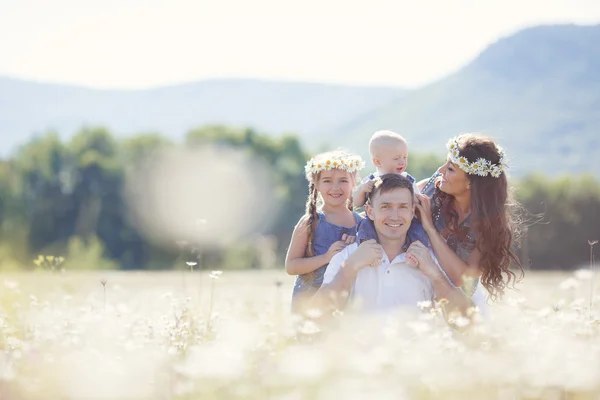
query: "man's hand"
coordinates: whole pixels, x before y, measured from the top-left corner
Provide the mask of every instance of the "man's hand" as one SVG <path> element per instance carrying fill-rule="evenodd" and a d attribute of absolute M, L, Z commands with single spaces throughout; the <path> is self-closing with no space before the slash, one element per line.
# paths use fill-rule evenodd
<path fill-rule="evenodd" d="M 430 253 L 429 249 L 419 241 L 414 241 L 409 247 L 407 251 L 407 259 L 417 263 L 417 267 L 431 280 L 439 278 L 441 276 L 441 272 L 436 264 L 433 260 Z"/>
<path fill-rule="evenodd" d="M 356 271 L 368 266 L 375 267 L 380 265 L 383 252 L 382 247 L 373 239 L 362 242 L 350 256 L 345 263 Z"/>

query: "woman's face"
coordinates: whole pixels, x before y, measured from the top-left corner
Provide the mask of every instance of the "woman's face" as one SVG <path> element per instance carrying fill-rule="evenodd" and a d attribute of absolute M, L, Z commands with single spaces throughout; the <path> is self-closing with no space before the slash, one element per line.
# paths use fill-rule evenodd
<path fill-rule="evenodd" d="M 443 192 L 453 196 L 460 196 L 470 191 L 470 181 L 466 173 L 455 164 L 448 159 L 446 162 L 439 170 L 442 175 L 441 184 L 440 182 L 439 189 Z"/>

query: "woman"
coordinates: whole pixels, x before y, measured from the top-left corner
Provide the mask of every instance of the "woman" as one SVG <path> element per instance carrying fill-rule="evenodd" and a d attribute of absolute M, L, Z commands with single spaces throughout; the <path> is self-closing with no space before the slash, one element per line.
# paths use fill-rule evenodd
<path fill-rule="evenodd" d="M 523 277 L 523 270 L 519 261 L 511 249 L 518 229 L 511 211 L 514 204 L 511 200 L 505 170 L 504 152 L 492 139 L 470 134 L 465 134 L 449 140 L 447 145 L 449 152 L 446 163 L 429 179 L 419 182 L 418 187 L 422 194 L 418 195 L 417 207 L 422 224 L 430 239 L 432 248 L 440 264 L 451 280 L 457 286 L 463 286 L 473 278 L 474 284 L 467 293 L 473 295 L 473 299 L 476 304 L 481 304 L 481 297 L 486 295 L 481 289 L 481 285 L 486 289 L 493 300 L 497 299 L 511 281 L 516 281 L 516 275 L 509 269 L 511 260 L 517 264 Z"/>

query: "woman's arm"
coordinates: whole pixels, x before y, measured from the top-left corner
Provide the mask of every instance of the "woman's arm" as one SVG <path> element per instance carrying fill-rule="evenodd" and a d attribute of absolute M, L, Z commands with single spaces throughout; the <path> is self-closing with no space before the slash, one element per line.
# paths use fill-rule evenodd
<path fill-rule="evenodd" d="M 416 184 L 419 190 L 419 193 L 422 190 L 425 185 L 430 179 L 431 178 L 426 178 L 420 181 Z"/>
<path fill-rule="evenodd" d="M 308 231 L 309 227 L 307 221 L 308 217 L 304 216 L 300 220 L 294 229 L 286 257 L 285 264 L 286 272 L 290 275 L 300 275 L 309 273 L 325 265 L 330 261 L 331 257 L 330 255 L 331 251 L 318 256 L 306 257 L 306 252 L 308 244 Z M 336 245 L 337 241 L 332 247 Z"/>
<path fill-rule="evenodd" d="M 425 231 L 429 237 L 432 249 L 441 267 L 455 285 L 458 286 L 463 286 L 463 276 L 476 277 L 480 276 L 481 272 L 479 267 L 480 255 L 478 249 L 473 250 L 466 262 L 461 259 L 446 243 L 444 239 L 434 226 L 433 222 L 429 197 L 418 194 L 416 206 L 419 212 L 419 217 Z"/>
<path fill-rule="evenodd" d="M 469 308 L 474 306 L 473 302 L 461 289 L 454 286 L 445 278 L 442 272 L 431 256 L 429 249 L 420 242 L 412 242 L 407 251 L 407 256 L 416 259 L 418 268 L 430 279 L 435 295 L 438 300 L 445 299 L 448 303 L 448 307 L 444 307 L 445 311 L 459 310 L 462 315 L 467 315 Z"/>
<path fill-rule="evenodd" d="M 417 186 L 419 190 L 420 193 L 428 182 L 432 179 L 435 179 L 438 175 L 439 177 L 439 170 L 443 167 L 439 167 L 430 178 L 426 178 L 416 183 Z"/>
<path fill-rule="evenodd" d="M 461 259 L 447 244 L 439 232 L 435 229 L 424 229 L 430 240 L 432 249 L 440 265 L 449 277 L 454 285 L 459 286 L 463 286 L 463 277 L 479 277 L 481 274 L 478 264 L 480 259 L 480 252 L 475 248 L 471 253 L 466 262 Z"/>

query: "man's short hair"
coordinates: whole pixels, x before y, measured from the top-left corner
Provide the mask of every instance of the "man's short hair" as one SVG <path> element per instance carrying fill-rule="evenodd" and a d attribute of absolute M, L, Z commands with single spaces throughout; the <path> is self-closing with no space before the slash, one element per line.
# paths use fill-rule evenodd
<path fill-rule="evenodd" d="M 368 194 L 367 198 L 367 202 L 371 204 L 373 199 L 378 196 L 385 193 L 390 192 L 396 189 L 400 188 L 404 188 L 408 189 L 411 194 L 411 198 L 414 199 L 414 189 L 412 181 L 408 177 L 398 174 L 392 173 L 388 173 L 375 178 L 375 182 L 372 191 Z"/>

